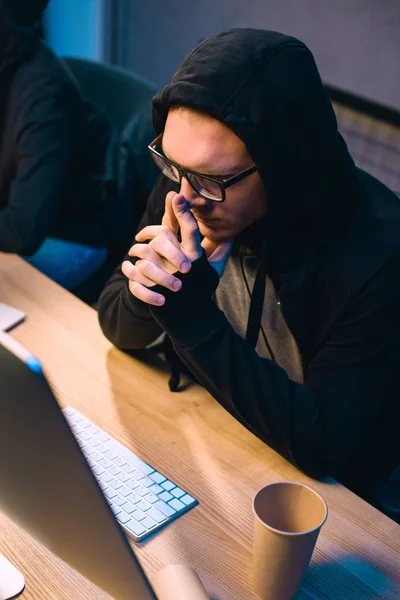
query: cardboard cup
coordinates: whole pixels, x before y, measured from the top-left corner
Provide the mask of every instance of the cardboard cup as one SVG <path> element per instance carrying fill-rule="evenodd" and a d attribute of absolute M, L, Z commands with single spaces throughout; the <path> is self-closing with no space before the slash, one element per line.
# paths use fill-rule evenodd
<path fill-rule="evenodd" d="M 309 487 L 299 483 L 283 481 L 268 485 L 257 492 L 253 500 L 254 522 L 253 565 L 253 578 L 254 590 L 261 600 L 291 600 L 299 589 L 313 552 L 321 527 L 325 523 L 328 512 L 327 505 L 321 496 Z"/>

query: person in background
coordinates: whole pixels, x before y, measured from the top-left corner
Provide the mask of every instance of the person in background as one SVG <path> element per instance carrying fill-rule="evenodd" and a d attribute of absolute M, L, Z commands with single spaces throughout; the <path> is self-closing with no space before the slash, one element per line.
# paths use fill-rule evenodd
<path fill-rule="evenodd" d="M 376 488 L 400 462 L 399 430 L 400 418 L 400 206 L 395 195 L 373 177 L 357 169 L 337 128 L 336 118 L 310 50 L 297 39 L 272 31 L 237 29 L 217 34 L 201 42 L 182 63 L 171 81 L 153 99 L 153 121 L 156 137 L 149 148 L 162 173 L 150 197 L 134 244 L 105 287 L 99 301 L 99 320 L 104 333 L 115 346 L 127 350 L 144 349 L 165 332 L 177 356 L 203 387 L 238 420 L 288 460 L 313 477 L 331 475 L 365 498 L 372 499 Z"/>
<path fill-rule="evenodd" d="M 76 289 L 98 271 L 107 260 L 108 250 L 108 235 L 105 214 L 106 197 L 104 193 L 103 176 L 106 149 L 111 135 L 111 127 L 101 114 L 82 99 L 76 82 L 60 61 L 40 38 L 41 29 L 40 18 L 49 0 L 0 0 L 0 251 L 19 254 L 34 266 L 69 290 Z"/>

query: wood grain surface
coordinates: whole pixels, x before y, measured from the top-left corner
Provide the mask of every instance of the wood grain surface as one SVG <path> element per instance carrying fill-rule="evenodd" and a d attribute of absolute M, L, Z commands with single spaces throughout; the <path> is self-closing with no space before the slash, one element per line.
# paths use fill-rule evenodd
<path fill-rule="evenodd" d="M 114 348 L 102 335 L 95 311 L 33 269 L 20 258 L 0 253 L 0 300 L 26 312 L 27 320 L 12 331 L 12 335 L 39 358 L 62 406 L 73 406 L 199 500 L 200 505 L 145 542 L 133 547 L 150 580 L 165 565 L 184 562 L 196 569 L 213 600 L 254 600 L 256 596 L 252 590 L 252 498 L 258 489 L 270 482 L 284 480 L 304 482 L 318 491 L 328 503 L 329 517 L 321 532 L 313 558 L 298 598 L 317 600 L 388 600 L 400 598 L 400 526 L 379 512 L 332 479 L 316 481 L 307 477 L 241 426 L 203 388 L 192 384 L 180 393 L 171 393 L 168 388 L 168 372 L 162 362 L 148 356 L 132 357 Z M 6 516 L 0 518 L 0 549 L 25 575 L 26 587 L 21 597 L 25 600 L 102 600 L 109 597 L 14 525 Z"/>

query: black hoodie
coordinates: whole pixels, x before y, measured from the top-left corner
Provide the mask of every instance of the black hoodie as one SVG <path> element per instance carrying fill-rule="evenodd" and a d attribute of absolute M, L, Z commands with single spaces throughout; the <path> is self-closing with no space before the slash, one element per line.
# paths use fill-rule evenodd
<path fill-rule="evenodd" d="M 105 216 L 103 175 L 106 149 L 112 130 L 106 119 L 82 99 L 75 81 L 49 48 L 40 39 L 40 23 L 35 19 L 45 7 L 46 1 L 0 0 L 0 251 L 31 255 L 38 249 L 47 235 L 101 248 L 108 246 L 108 238 Z"/>
<path fill-rule="evenodd" d="M 153 100 L 153 118 L 156 134 L 163 131 L 169 107 L 181 104 L 201 109 L 228 125 L 244 142 L 262 177 L 269 202 L 269 214 L 238 236 L 233 249 L 246 245 L 258 256 L 258 270 L 252 296 L 246 336 L 239 336 L 213 300 L 219 279 L 204 257 L 194 263 L 188 275 L 178 275 L 183 281 L 182 291 L 174 294 L 162 289 L 167 301 L 162 308 L 148 307 L 131 295 L 121 269 L 117 269 L 100 298 L 99 317 L 105 336 L 122 349 L 144 348 L 163 330 L 169 335 L 176 352 L 198 381 L 228 410 L 259 437 L 307 473 L 316 476 L 329 473 L 362 495 L 369 496 L 374 488 L 399 463 L 400 389 L 400 210 L 396 196 L 376 180 L 356 168 L 337 129 L 335 114 L 324 90 L 312 55 L 301 41 L 273 32 L 240 28 L 207 38 L 185 59 L 172 80 Z M 283 316 L 300 350 L 305 384 L 295 383 L 273 360 L 259 356 L 254 349 L 259 333 L 266 277 L 273 282 Z M 151 197 L 140 227 L 161 222 L 165 195 L 175 185 L 161 177 Z"/>

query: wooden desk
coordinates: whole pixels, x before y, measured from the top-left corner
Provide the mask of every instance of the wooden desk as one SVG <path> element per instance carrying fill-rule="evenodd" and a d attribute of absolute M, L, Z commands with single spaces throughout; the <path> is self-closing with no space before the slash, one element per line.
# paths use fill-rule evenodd
<path fill-rule="evenodd" d="M 193 385 L 179 394 L 170 393 L 167 385 L 168 375 L 163 369 L 140 362 L 115 349 L 102 335 L 95 311 L 44 277 L 19 258 L 0 254 L 0 300 L 25 311 L 28 316 L 26 322 L 15 329 L 12 334 L 41 360 L 62 404 L 75 407 L 197 498 L 200 505 L 135 550 L 150 579 L 163 566 L 176 562 L 188 564 L 196 568 L 213 600 L 255 600 L 251 582 L 252 516 L 251 501 L 255 492 L 266 483 L 283 479 L 300 481 L 309 484 L 322 494 L 329 506 L 329 517 L 323 529 L 299 598 L 318 600 L 363 600 L 400 598 L 400 527 L 333 480 L 322 483 L 309 479 L 242 427 L 201 388 Z M 108 597 L 10 522 L 6 517 L 0 517 L 0 549 L 26 576 L 26 588 L 21 597 L 25 600 L 100 600 Z"/>

